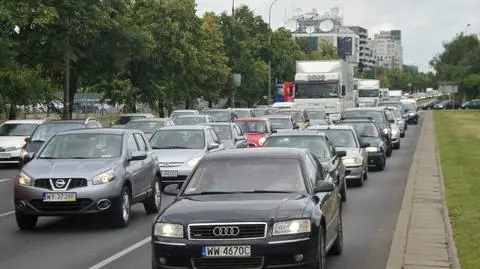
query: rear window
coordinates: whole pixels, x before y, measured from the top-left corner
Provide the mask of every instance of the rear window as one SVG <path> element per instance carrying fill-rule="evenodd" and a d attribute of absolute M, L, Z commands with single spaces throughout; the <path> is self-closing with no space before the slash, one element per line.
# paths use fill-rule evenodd
<path fill-rule="evenodd" d="M 350 111 L 346 111 L 342 113 L 342 118 L 366 118 L 370 117 L 371 118 L 377 122 L 382 125 L 386 123 L 385 115 L 383 111 L 377 111 L 357 110 L 354 110 Z"/>

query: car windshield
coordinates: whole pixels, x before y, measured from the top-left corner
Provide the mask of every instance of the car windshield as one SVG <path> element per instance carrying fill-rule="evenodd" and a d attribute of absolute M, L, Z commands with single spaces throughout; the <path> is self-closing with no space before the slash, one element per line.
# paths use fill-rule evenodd
<path fill-rule="evenodd" d="M 165 125 L 166 121 L 130 121 L 130 122 L 126 124 L 125 129 L 130 129 L 139 130 L 145 133 L 152 133 L 161 128 L 166 126 Z"/>
<path fill-rule="evenodd" d="M 346 111 L 342 113 L 342 118 L 366 118 L 370 117 L 371 118 L 380 124 L 386 124 L 385 120 L 384 113 L 383 111 L 377 111 L 357 110 L 354 110 L 350 111 Z"/>
<path fill-rule="evenodd" d="M 220 122 L 229 122 L 231 121 L 230 114 L 228 111 L 224 111 L 206 110 L 208 111 L 204 111 L 203 114 L 211 116 L 215 121 Z"/>
<path fill-rule="evenodd" d="M 5 123 L 1 125 L 0 126 L 0 136 L 30 136 L 34 130 L 37 126 L 37 124 L 10 123 Z"/>
<path fill-rule="evenodd" d="M 179 116 L 188 115 L 193 115 L 198 114 L 193 111 L 173 111 L 170 116 L 171 119 L 172 117 L 172 119 Z"/>
<path fill-rule="evenodd" d="M 358 92 L 359 97 L 379 97 L 380 92 L 379 89 L 359 89 Z"/>
<path fill-rule="evenodd" d="M 307 111 L 307 112 L 309 119 L 318 120 L 318 119 L 322 120 L 326 118 L 326 116 L 325 112 L 321 111 Z"/>
<path fill-rule="evenodd" d="M 276 113 L 282 115 L 287 115 L 292 116 L 293 120 L 298 123 L 304 122 L 303 121 L 302 112 L 300 111 L 293 111 L 281 110 Z"/>
<path fill-rule="evenodd" d="M 238 117 L 241 118 L 246 118 L 251 117 L 250 111 L 246 110 L 234 110 Z"/>
<path fill-rule="evenodd" d="M 208 194 L 217 192 L 222 193 L 255 192 L 257 191 L 264 192 L 287 192 L 292 193 L 297 192 L 306 193 L 306 188 L 302 173 L 300 160 L 296 159 L 286 159 L 275 158 L 271 159 L 247 158 L 232 158 L 234 159 L 216 160 L 202 162 L 199 166 L 193 173 L 182 195 Z"/>
<path fill-rule="evenodd" d="M 359 148 L 354 134 L 352 130 L 338 129 L 318 129 L 321 130 L 319 131 L 324 133 L 330 138 L 333 143 L 335 147 L 355 148 Z"/>
<path fill-rule="evenodd" d="M 64 134 L 55 136 L 48 142 L 40 153 L 38 159 L 89 159 L 112 158 L 120 157 L 122 152 L 122 135 L 116 134 L 83 133 L 82 133 L 71 134 Z"/>
<path fill-rule="evenodd" d="M 398 109 L 392 109 L 390 110 L 393 115 L 398 119 L 401 119 L 402 117 L 401 113 L 400 112 Z"/>
<path fill-rule="evenodd" d="M 193 125 L 202 124 L 206 123 L 206 118 L 203 116 L 180 116 L 173 119 L 173 123 L 176 125 Z"/>
<path fill-rule="evenodd" d="M 204 134 L 203 130 L 157 130 L 151 138 L 150 143 L 153 149 L 203 149 L 205 146 L 205 141 Z"/>
<path fill-rule="evenodd" d="M 305 148 L 310 150 L 315 156 L 321 160 L 327 160 L 331 157 L 329 151 L 327 142 L 323 136 L 300 136 L 295 135 L 291 136 L 272 136 L 267 139 L 262 147 L 276 147 L 299 148 Z"/>
<path fill-rule="evenodd" d="M 395 117 L 394 116 L 391 112 L 392 111 L 388 110 L 386 112 L 387 118 L 389 121 L 393 121 L 391 120 L 395 121 Z"/>
<path fill-rule="evenodd" d="M 273 129 L 277 130 L 282 129 L 293 129 L 293 125 L 290 119 L 288 118 L 269 118 L 270 121 Z"/>
<path fill-rule="evenodd" d="M 266 133 L 268 132 L 266 122 L 264 121 L 239 121 L 235 123 L 240 127 L 244 134 L 245 133 Z"/>
<path fill-rule="evenodd" d="M 344 125 L 348 125 L 353 127 L 360 136 L 365 137 L 376 137 L 380 136 L 380 135 L 377 128 L 376 128 L 374 123 L 364 122 L 346 122 L 340 124 Z"/>
<path fill-rule="evenodd" d="M 145 118 L 145 116 L 120 116 L 120 117 L 116 123 L 118 125 L 123 125 L 127 124 L 130 120 L 137 119 Z"/>
<path fill-rule="evenodd" d="M 37 141 L 44 142 L 51 138 L 54 135 L 59 132 L 68 130 L 85 128 L 87 127 L 83 124 L 79 123 L 44 123 L 46 124 L 39 125 L 35 131 L 32 135 L 30 140 L 34 142 Z"/>
<path fill-rule="evenodd" d="M 295 98 L 301 99 L 320 98 L 339 98 L 339 83 L 303 83 L 301 84 L 296 84 Z"/>
<path fill-rule="evenodd" d="M 230 140 L 232 137 L 231 127 L 230 126 L 216 125 L 211 127 L 215 130 L 215 131 L 221 140 Z"/>
<path fill-rule="evenodd" d="M 402 104 L 405 111 L 406 110 L 411 111 L 415 111 L 415 108 L 413 104 L 408 102 L 406 102 Z"/>

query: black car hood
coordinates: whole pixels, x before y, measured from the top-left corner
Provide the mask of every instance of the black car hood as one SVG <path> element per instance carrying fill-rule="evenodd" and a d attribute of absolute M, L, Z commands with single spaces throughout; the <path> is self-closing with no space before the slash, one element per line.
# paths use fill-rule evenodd
<path fill-rule="evenodd" d="M 193 196 L 181 198 L 173 202 L 163 213 L 160 217 L 162 221 L 182 224 L 208 222 L 254 221 L 269 221 L 296 218 L 301 218 L 311 197 L 298 194 L 263 194 L 236 194 Z"/>
<path fill-rule="evenodd" d="M 382 142 L 382 140 L 378 137 L 364 137 L 362 136 L 361 138 L 364 142 L 369 143 L 371 147 L 377 147 L 381 146 Z"/>

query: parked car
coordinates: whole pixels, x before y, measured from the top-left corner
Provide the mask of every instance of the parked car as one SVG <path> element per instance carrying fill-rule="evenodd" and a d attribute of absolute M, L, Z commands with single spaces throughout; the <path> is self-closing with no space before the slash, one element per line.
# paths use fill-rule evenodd
<path fill-rule="evenodd" d="M 365 182 L 368 178 L 368 155 L 366 150 L 370 145 L 368 142 L 363 142 L 353 127 L 348 125 L 330 125 L 326 126 L 312 126 L 307 129 L 312 130 L 316 130 L 321 132 L 328 136 L 338 151 L 346 151 L 346 156 L 342 158 L 342 161 L 345 166 L 345 179 L 347 184 L 353 182 L 363 187 L 364 180 Z"/>
<path fill-rule="evenodd" d="M 198 162 L 206 155 L 211 152 L 222 150 L 225 148 L 217 134 L 211 126 L 203 125 L 186 125 L 184 126 L 174 126 L 164 127 L 156 131 L 149 140 L 151 146 L 158 158 L 158 165 L 161 171 L 162 185 L 162 190 L 169 185 L 173 185 L 181 187 L 184 182 Z"/>
<path fill-rule="evenodd" d="M 243 133 L 247 138 L 249 147 L 261 147 L 267 138 L 267 137 L 276 132 L 272 127 L 270 121 L 265 118 L 240 118 L 234 122 L 239 126 Z"/>
<path fill-rule="evenodd" d="M 20 164 L 21 166 L 22 149 L 28 139 L 32 134 L 37 126 L 44 122 L 43 120 L 8 120 L 0 125 L 0 164 Z"/>
<path fill-rule="evenodd" d="M 242 149 L 213 153 L 201 160 L 181 190 L 168 187 L 168 194 L 177 195 L 176 199 L 155 219 L 152 229 L 152 268 L 252 268 L 291 267 L 293 263 L 301 264 L 308 268 L 326 268 L 327 253 L 339 255 L 343 250 L 343 228 L 340 196 L 335 184 L 326 180 L 322 166 L 315 156 L 306 149 L 268 148 Z"/>
<path fill-rule="evenodd" d="M 146 213 L 157 213 L 160 207 L 160 172 L 158 168 L 156 157 L 144 136 L 140 131 L 107 128 L 109 129 L 84 129 L 64 131 L 56 134 L 47 141 L 37 154 L 29 153 L 26 157 L 26 163 L 20 171 L 14 185 L 14 198 L 15 212 L 17 224 L 20 229 L 31 229 L 35 227 L 39 216 L 61 216 L 91 214 L 108 214 L 113 225 L 117 227 L 126 227 L 131 219 L 131 205 L 135 203 L 143 203 Z"/>
<path fill-rule="evenodd" d="M 432 107 L 436 110 L 443 109 L 460 109 L 462 104 L 461 101 L 457 100 L 445 100 L 441 102 L 433 106 L 435 107 Z"/>
<path fill-rule="evenodd" d="M 480 99 L 475 99 L 468 101 L 464 102 L 461 106 L 461 109 L 480 109 Z"/>
<path fill-rule="evenodd" d="M 234 123 L 221 122 L 217 123 L 209 123 L 208 125 L 212 127 L 215 131 L 219 138 L 221 142 L 227 149 L 244 148 L 248 148 L 248 142 L 241 129 Z"/>
<path fill-rule="evenodd" d="M 443 101 L 441 100 L 434 100 L 430 101 L 420 106 L 419 107 L 424 110 L 433 110 L 435 105 L 440 103 Z"/>
<path fill-rule="evenodd" d="M 267 139 L 262 147 L 276 147 L 299 148 L 305 148 L 311 151 L 321 163 L 324 168 L 326 176 L 332 177 L 332 181 L 337 185 L 340 190 L 340 194 L 342 198 L 342 201 L 346 201 L 347 197 L 347 188 L 345 180 L 345 166 L 342 161 L 342 157 L 346 156 L 346 151 L 337 151 L 330 138 L 328 138 L 325 134 L 316 132 L 306 131 L 291 131 L 286 133 L 274 134 Z"/>

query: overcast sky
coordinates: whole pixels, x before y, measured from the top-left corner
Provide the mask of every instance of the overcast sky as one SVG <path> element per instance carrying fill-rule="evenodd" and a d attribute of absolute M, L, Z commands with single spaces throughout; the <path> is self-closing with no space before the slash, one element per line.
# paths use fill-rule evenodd
<path fill-rule="evenodd" d="M 387 30 L 398 29 L 402 31 L 402 43 L 404 51 L 404 64 L 414 64 L 419 66 L 422 71 L 427 67 L 429 62 L 434 55 L 442 51 L 442 41 L 451 40 L 458 32 L 476 33 L 480 32 L 480 0 L 342 0 L 279 0 L 272 9 L 272 27 L 276 28 L 285 25 L 287 18 L 292 16 L 297 8 L 307 12 L 316 8 L 320 14 L 328 11 L 333 7 L 338 7 L 343 12 L 344 20 L 344 25 L 357 25 L 368 29 L 371 36 L 380 30 Z M 232 0 L 197 0 L 199 14 L 208 11 L 222 12 L 227 10 L 231 13 Z M 235 0 L 236 7 L 245 4 L 268 21 L 268 9 L 272 0 Z M 468 23 L 472 26 L 467 27 Z"/>

